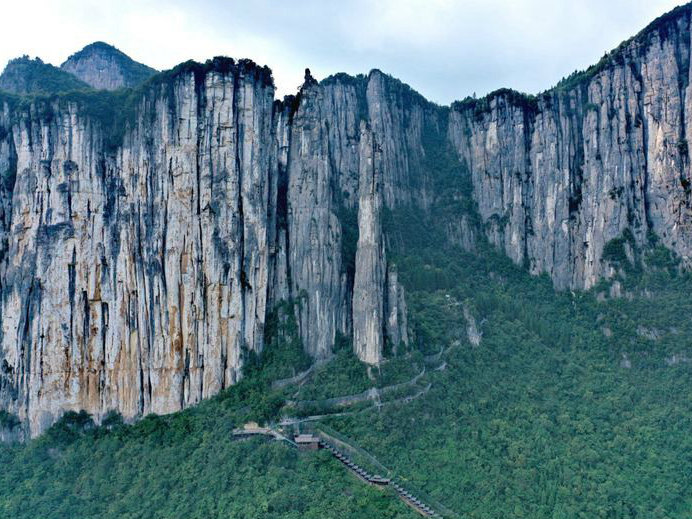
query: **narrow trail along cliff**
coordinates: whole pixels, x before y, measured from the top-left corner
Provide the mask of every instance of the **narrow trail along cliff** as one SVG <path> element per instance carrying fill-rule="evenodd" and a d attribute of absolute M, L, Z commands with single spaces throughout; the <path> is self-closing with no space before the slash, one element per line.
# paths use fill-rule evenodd
<path fill-rule="evenodd" d="M 487 240 L 534 274 L 546 273 L 559 289 L 587 289 L 615 272 L 612 243 L 629 258 L 655 238 L 688 262 L 692 248 L 690 159 L 690 6 L 671 11 L 588 70 L 535 97 L 506 90 L 442 107 L 431 103 L 402 83 L 375 69 L 366 76 L 335 75 L 318 83 L 308 72 L 298 95 L 276 101 L 270 69 L 220 57 L 203 64 L 189 62 L 155 76 L 135 90 L 95 91 L 32 98 L 0 93 L 0 407 L 18 416 L 31 436 L 41 433 L 67 410 L 86 410 L 98 420 L 115 409 L 128 419 L 183 409 L 239 381 L 246 356 L 264 349 L 266 316 L 282 301 L 290 301 L 303 349 L 314 359 L 328 358 L 338 336 L 349 338 L 358 357 L 369 365 L 381 363 L 386 347 L 392 351 L 409 342 L 405 290 L 398 278 L 389 228 L 403 213 L 424 217 L 454 245 L 471 251 L 479 240 Z"/>

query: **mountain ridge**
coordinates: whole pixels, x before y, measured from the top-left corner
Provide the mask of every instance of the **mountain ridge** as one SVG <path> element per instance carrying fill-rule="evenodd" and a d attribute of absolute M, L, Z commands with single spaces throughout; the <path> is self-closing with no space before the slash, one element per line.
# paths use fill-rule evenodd
<path fill-rule="evenodd" d="M 27 94 L 50 94 L 60 91 L 67 91 L 88 89 L 89 85 L 72 75 L 52 65 L 45 63 L 39 58 L 30 59 L 27 55 L 10 60 L 0 76 L 0 90 L 22 95 Z"/>
<path fill-rule="evenodd" d="M 248 359 L 263 352 L 266 322 L 277 307 L 293 317 L 302 348 L 312 359 L 325 359 L 344 340 L 365 363 L 373 365 L 421 340 L 407 322 L 407 288 L 399 279 L 392 230 L 414 215 L 429 225 L 421 241 L 442 234 L 444 243 L 471 251 L 488 242 L 534 275 L 547 274 L 557 289 L 589 289 L 604 281 L 616 287 L 652 242 L 666 246 L 685 263 L 690 256 L 692 233 L 689 228 L 690 168 L 684 145 L 691 127 L 685 78 L 689 71 L 689 4 L 646 31 L 647 45 L 625 45 L 622 56 L 578 86 L 531 99 L 508 91 L 452 109 L 431 103 L 407 85 L 375 69 L 366 76 L 335 75 L 318 83 L 309 74 L 297 95 L 277 102 L 270 68 L 228 58 L 182 64 L 129 91 L 76 93 L 20 100 L 2 98 L 0 168 L 6 180 L 2 193 L 3 279 L 0 402 L 37 435 L 67 410 L 85 409 L 99 420 L 115 409 L 129 419 L 152 412 L 169 413 L 194 404 L 239 381 Z"/>
<path fill-rule="evenodd" d="M 115 47 L 104 42 L 98 41 L 86 46 L 79 51 L 69 56 L 66 61 L 61 64 L 60 68 L 74 75 L 81 80 L 97 89 L 115 90 L 119 88 L 137 86 L 159 72 L 154 69 L 143 64 L 135 61 Z"/>

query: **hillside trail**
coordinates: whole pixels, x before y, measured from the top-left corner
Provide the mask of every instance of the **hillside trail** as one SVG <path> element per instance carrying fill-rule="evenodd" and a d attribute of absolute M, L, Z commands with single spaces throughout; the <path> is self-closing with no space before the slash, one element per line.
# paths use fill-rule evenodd
<path fill-rule="evenodd" d="M 406 405 L 428 393 L 434 384 L 427 378 L 428 374 L 445 370 L 448 364 L 443 358 L 450 348 L 447 348 L 424 358 L 422 370 L 409 380 L 378 388 L 373 387 L 359 393 L 328 398 L 289 402 L 288 408 L 311 407 L 319 407 L 336 411 L 302 416 L 286 416 L 269 428 L 271 432 L 266 433 L 277 439 L 295 445 L 290 439 L 287 431 L 292 430 L 294 434 L 309 432 L 319 436 L 320 446 L 328 451 L 360 480 L 368 484 L 388 487 L 406 504 L 420 514 L 426 517 L 458 519 L 458 515 L 414 486 L 408 478 L 387 467 L 373 455 L 358 445 L 354 441 L 325 424 L 322 420 L 362 413 L 394 405 Z M 279 387 L 284 388 L 293 385 L 302 386 L 315 372 L 314 364 L 311 368 L 290 378 L 280 381 Z M 340 410 L 336 409 L 355 405 L 369 400 L 373 404 L 363 409 L 349 410 Z M 372 475 L 364 467 L 369 467 L 376 475 Z M 428 382 L 422 387 L 418 386 L 421 381 Z M 360 460 L 355 464 L 354 459 Z"/>

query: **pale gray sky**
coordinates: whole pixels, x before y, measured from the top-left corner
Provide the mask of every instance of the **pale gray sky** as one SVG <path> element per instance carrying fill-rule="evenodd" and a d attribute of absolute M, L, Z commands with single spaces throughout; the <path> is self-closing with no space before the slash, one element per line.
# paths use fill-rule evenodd
<path fill-rule="evenodd" d="M 98 39 L 111 43 L 135 59 L 162 70 L 191 58 L 202 61 L 218 54 L 237 58 L 248 57 L 272 68 L 279 95 L 294 93 L 302 81 L 304 67 L 309 67 L 317 79 L 340 71 L 356 74 L 378 68 L 406 82 L 429 99 L 446 104 L 476 92 L 479 96 L 504 86 L 532 93 L 544 90 L 574 70 L 587 67 L 611 49 L 646 26 L 653 19 L 681 3 L 675 0 L 302 0 L 193 0 L 22 0 L 2 3 L 3 29 L 0 33 L 0 68 L 11 58 L 27 53 L 57 65 L 85 45 Z"/>

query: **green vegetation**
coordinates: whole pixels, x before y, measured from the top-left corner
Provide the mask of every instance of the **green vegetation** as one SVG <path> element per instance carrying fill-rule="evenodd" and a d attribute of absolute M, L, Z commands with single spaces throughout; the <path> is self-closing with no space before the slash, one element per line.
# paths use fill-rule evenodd
<path fill-rule="evenodd" d="M 602 260 L 627 269 L 640 267 L 639 263 L 634 256 L 636 251 L 635 240 L 631 231 L 627 228 L 622 236 L 614 239 L 605 244 L 602 255 Z M 628 247 L 631 252 L 632 258 L 628 257 L 627 252 Z"/>
<path fill-rule="evenodd" d="M 407 404 L 370 408 L 326 420 L 332 427 L 353 439 L 398 476 L 463 516 L 479 518 L 678 518 L 692 514 L 692 498 L 687 490 L 692 486 L 692 441 L 688 433 L 692 424 L 692 399 L 689 392 L 692 322 L 683 317 L 691 311 L 692 277 L 680 271 L 679 260 L 652 235 L 647 248 L 638 251 L 630 231 L 607 244 L 603 258 L 618 267 L 617 279 L 602 282 L 588 293 L 555 292 L 547 276 L 534 277 L 482 242 L 472 254 L 450 245 L 441 222 L 464 216 L 478 224 L 467 183 L 468 175 L 430 132 L 425 152 L 436 158 L 424 167 L 434 178 L 437 196 L 430 213 L 404 207 L 387 213 L 386 230 L 401 280 L 406 285 L 410 324 L 415 345 L 427 355 L 443 350 L 444 369 L 425 374 L 432 390 Z M 473 347 L 467 339 L 467 311 L 482 333 L 481 346 Z M 343 380 L 324 394 L 349 394 L 349 382 Z M 614 281 L 621 285 L 622 297 L 614 299 L 607 296 Z M 349 375 L 352 389 L 363 389 L 362 374 Z M 320 387 L 327 382 L 316 378 L 310 383 Z"/>
<path fill-rule="evenodd" d="M 0 429 L 13 429 L 19 425 L 20 425 L 20 421 L 15 415 L 8 412 L 4 410 L 0 410 Z"/>
<path fill-rule="evenodd" d="M 441 288 L 418 278 L 419 260 L 399 261 L 401 271 L 410 287 L 409 303 L 417 335 L 430 350 L 458 341 L 462 342 L 445 356 L 448 368 L 433 375 L 431 392 L 408 406 L 384 408 L 381 412 L 332 419 L 331 425 L 353 437 L 383 463 L 408 477 L 450 508 L 473 517 L 566 517 L 684 517 L 692 511 L 692 499 L 687 491 L 692 483 L 692 442 L 688 433 L 692 420 L 692 402 L 689 391 L 690 364 L 667 365 L 666 358 L 689 351 L 690 323 L 677 317 L 689 311 L 692 281 L 660 269 L 626 282 L 627 290 L 637 293 L 647 287 L 653 291 L 653 301 L 639 297 L 598 303 L 592 294 L 555 294 L 547 279 L 534 279 L 487 250 L 481 257 L 457 251 L 453 256 L 429 251 L 424 264 L 450 273 L 448 278 L 459 280 Z M 466 304 L 482 325 L 483 343 L 475 349 L 466 342 L 462 304 Z M 641 329 L 660 335 L 658 340 L 649 339 Z M 623 367 L 622 360 L 628 358 L 632 368 Z"/>
<path fill-rule="evenodd" d="M 265 334 L 266 348 L 263 355 L 259 356 L 252 352 L 248 352 L 245 361 L 245 374 L 269 384 L 275 380 L 292 377 L 297 373 L 309 368 L 311 364 L 311 359 L 304 351 L 298 333 L 298 326 L 295 315 L 295 305 L 299 304 L 292 301 L 282 301 L 268 314 L 265 326 Z"/>
<path fill-rule="evenodd" d="M 47 435 L 23 448 L 0 447 L 0 516 L 18 518 L 167 518 L 335 518 L 414 518 L 404 505 L 389 495 L 361 484 L 323 452 L 302 454 L 283 444 L 261 440 L 231 441 L 231 427 L 239 419 L 237 399 L 228 398 L 207 402 L 193 410 L 168 417 L 147 417 L 135 426 L 82 430 L 75 426 L 56 425 Z"/>
<path fill-rule="evenodd" d="M 40 58 L 30 59 L 27 55 L 10 61 L 0 77 L 0 89 L 17 94 L 53 94 L 67 91 L 89 89 L 88 85 L 71 74 L 43 62 Z"/>
<path fill-rule="evenodd" d="M 630 232 L 606 245 L 606 259 L 620 264 L 623 298 L 600 300 L 613 281 L 604 281 L 588 293 L 555 293 L 547 276 L 533 278 L 485 244 L 473 255 L 445 244 L 444 235 L 431 232 L 433 219 L 411 210 L 399 210 L 388 215 L 388 231 L 396 236 L 394 259 L 405 287 L 416 342 L 428 354 L 447 347 L 446 369 L 429 373 L 432 391 L 407 405 L 385 407 L 379 412 L 361 412 L 328 420 L 329 425 L 351 437 L 385 465 L 461 515 L 479 518 L 529 517 L 534 518 L 677 518 L 692 514 L 692 498 L 688 491 L 692 483 L 692 440 L 688 433 L 692 424 L 692 399 L 689 391 L 691 322 L 681 317 L 691 312 L 692 276 L 680 272 L 677 259 L 652 237 L 650 249 L 632 251 L 633 263 L 627 257 L 625 246 L 634 244 Z M 467 340 L 464 306 L 484 333 L 480 347 L 472 347 Z"/>
<path fill-rule="evenodd" d="M 324 452 L 300 454 L 287 445 L 260 439 L 232 441 L 232 429 L 252 420 L 262 422 L 277 416 L 284 401 L 282 393 L 270 390 L 271 374 L 284 376 L 288 362 L 300 361 L 303 352 L 293 337 L 290 305 L 285 303 L 275 315 L 266 355 L 250 362 L 244 380 L 215 397 L 183 412 L 165 416 L 150 415 L 134 425 L 123 425 L 119 415 L 111 413 L 98 428 L 86 413 L 67 413 L 43 436 L 23 446 L 0 445 L 0 517 L 56 519 L 65 517 L 106 519 L 161 518 L 290 518 L 415 519 L 414 513 L 392 495 L 364 485 Z"/>
<path fill-rule="evenodd" d="M 352 284 L 355 273 L 355 261 L 359 236 L 358 217 L 357 210 L 348 208 L 343 203 L 339 205 L 339 221 L 341 225 L 342 236 L 341 241 L 341 247 L 342 269 L 347 275 Z"/>
<path fill-rule="evenodd" d="M 490 112 L 492 101 L 496 99 L 505 101 L 508 105 L 521 108 L 525 111 L 527 115 L 534 115 L 539 111 L 538 100 L 536 96 L 519 92 L 515 90 L 507 88 L 501 88 L 490 93 L 482 98 L 468 97 L 460 101 L 455 101 L 452 105 L 452 109 L 462 112 L 469 110 L 473 111 L 474 116 L 476 120 L 480 120 L 486 114 Z"/>
<path fill-rule="evenodd" d="M 423 369 L 423 361 L 421 353 L 416 351 L 402 357 L 389 359 L 379 367 L 368 368 L 365 364 L 359 361 L 352 351 L 348 340 L 348 346 L 340 348 L 336 353 L 334 359 L 317 370 L 312 376 L 309 383 L 299 388 L 292 398 L 299 400 L 305 400 L 326 399 L 334 397 L 360 393 L 374 387 L 380 388 L 404 382 L 413 378 Z"/>

